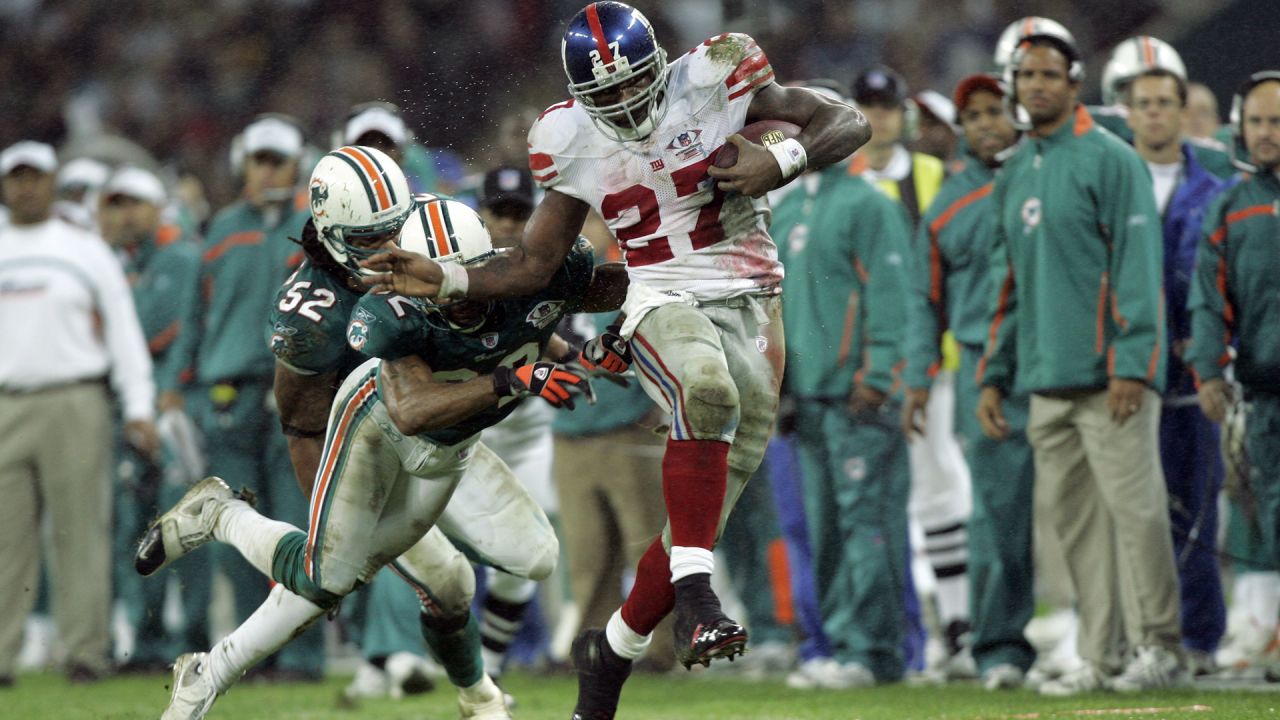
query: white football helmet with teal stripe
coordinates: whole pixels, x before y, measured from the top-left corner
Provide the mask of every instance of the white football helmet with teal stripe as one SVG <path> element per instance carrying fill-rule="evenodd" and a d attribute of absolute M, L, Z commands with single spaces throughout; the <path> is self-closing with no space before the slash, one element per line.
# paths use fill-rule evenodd
<path fill-rule="evenodd" d="M 317 163 L 309 182 L 309 201 L 312 218 L 319 238 L 331 256 L 343 266 L 359 271 L 358 260 L 375 252 L 386 240 L 393 239 L 400 231 L 414 207 L 407 180 L 401 168 L 386 154 L 374 148 L 362 146 L 343 146 L 328 153 Z"/>
<path fill-rule="evenodd" d="M 1185 83 L 1187 79 L 1185 66 L 1179 54 L 1171 45 L 1151 36 L 1137 36 L 1125 40 L 1116 47 L 1104 68 L 1102 78 L 1102 89 L 1104 104 L 1113 105 L 1122 103 L 1124 90 L 1140 74 L 1153 70 L 1165 70 Z"/>
<path fill-rule="evenodd" d="M 477 263 L 496 255 L 492 239 L 483 221 L 473 209 L 461 202 L 428 194 L 414 196 L 415 205 L 401 232 L 399 243 L 401 248 L 424 255 L 438 263 L 455 262 L 465 265 Z"/>

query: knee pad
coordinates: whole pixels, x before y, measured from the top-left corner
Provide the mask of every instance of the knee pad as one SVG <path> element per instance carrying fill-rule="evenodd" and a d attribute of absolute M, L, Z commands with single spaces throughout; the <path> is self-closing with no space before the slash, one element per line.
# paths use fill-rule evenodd
<path fill-rule="evenodd" d="M 686 367 L 686 380 L 685 395 L 687 416 L 693 432 L 697 435 L 707 434 L 718 435 L 733 433 L 738 421 L 740 400 L 737 388 L 732 378 L 720 364 L 708 360 L 691 362 Z"/>

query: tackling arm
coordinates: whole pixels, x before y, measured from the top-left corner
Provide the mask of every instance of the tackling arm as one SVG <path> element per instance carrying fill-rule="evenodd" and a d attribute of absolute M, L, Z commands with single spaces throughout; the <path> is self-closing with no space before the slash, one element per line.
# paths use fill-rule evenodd
<path fill-rule="evenodd" d="M 336 372 L 303 376 L 277 361 L 274 384 L 274 394 L 297 483 L 305 496 L 310 496 L 323 452 L 324 437 L 329 409 L 336 391 Z"/>
<path fill-rule="evenodd" d="M 420 356 L 411 355 L 400 359 L 383 361 L 380 368 L 379 389 L 392 421 L 401 432 L 407 435 L 415 435 L 449 427 L 498 403 L 492 376 L 487 374 L 462 382 L 434 382 L 431 369 Z"/>

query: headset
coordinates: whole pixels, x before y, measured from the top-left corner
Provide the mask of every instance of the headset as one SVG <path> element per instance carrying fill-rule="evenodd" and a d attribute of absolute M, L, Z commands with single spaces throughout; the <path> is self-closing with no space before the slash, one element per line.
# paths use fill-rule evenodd
<path fill-rule="evenodd" d="M 1252 74 L 1237 90 L 1233 97 L 1229 117 L 1229 122 L 1233 139 L 1231 146 L 1231 152 L 1232 162 L 1238 167 L 1248 172 L 1257 172 L 1258 168 L 1250 162 L 1249 153 L 1244 140 L 1244 128 L 1243 105 L 1249 93 L 1258 86 L 1267 82 L 1280 82 L 1280 70 L 1264 70 Z"/>

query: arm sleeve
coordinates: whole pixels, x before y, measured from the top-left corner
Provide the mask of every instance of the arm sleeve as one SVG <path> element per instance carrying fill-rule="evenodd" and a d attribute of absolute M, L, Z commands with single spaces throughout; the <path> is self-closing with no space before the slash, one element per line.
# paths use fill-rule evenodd
<path fill-rule="evenodd" d="M 110 382 L 121 403 L 125 421 L 152 420 L 155 413 L 156 386 L 152 374 L 152 363 L 130 290 L 119 262 L 102 243 L 98 268 L 94 276 L 97 280 L 100 306 L 102 312 L 106 347 L 111 361 Z"/>
<path fill-rule="evenodd" d="M 1003 221 L 1003 214 L 1000 189 L 998 184 L 993 196 L 992 210 L 995 219 L 990 254 L 990 271 L 993 281 L 994 293 L 992 297 L 991 323 L 989 327 L 984 354 L 977 368 L 977 383 L 981 386 L 994 386 L 1007 395 L 1012 392 L 1016 368 L 1017 315 L 1016 294 L 1016 283 L 1013 259 Z"/>
<path fill-rule="evenodd" d="M 874 232 L 860 234 L 867 250 L 862 256 L 867 259 L 867 267 L 857 264 L 856 268 L 864 287 L 862 304 L 865 309 L 864 340 L 865 355 L 863 365 L 855 380 L 869 387 L 888 392 L 894 384 L 894 371 L 901 359 L 907 319 L 906 300 L 906 254 L 910 239 L 909 223 L 904 210 L 894 201 L 878 195 L 872 195 L 876 200 L 878 222 Z"/>
<path fill-rule="evenodd" d="M 907 264 L 907 297 L 908 331 L 906 337 L 906 383 L 909 388 L 929 388 L 940 361 L 941 334 L 945 327 L 944 287 L 940 253 L 936 238 L 929 226 L 929 219 L 927 215 L 920 223 L 914 235 Z"/>
<path fill-rule="evenodd" d="M 1223 369 L 1229 362 L 1228 348 L 1234 333 L 1234 311 L 1228 295 L 1226 229 L 1223 219 L 1224 198 L 1220 196 L 1206 215 L 1197 251 L 1188 304 L 1191 317 L 1191 342 L 1185 358 L 1199 381 L 1223 377 Z"/>
<path fill-rule="evenodd" d="M 1111 376 L 1145 381 L 1160 390 L 1166 332 L 1162 291 L 1163 259 L 1163 241 L 1159 214 L 1156 208 L 1150 177 L 1145 167 L 1134 153 L 1107 153 L 1102 157 L 1105 164 L 1101 221 L 1109 230 L 1112 247 L 1109 271 L 1111 282 L 1111 302 L 1116 330 L 1108 349 L 1108 365 Z"/>
<path fill-rule="evenodd" d="M 166 307 L 172 313 L 166 326 L 173 328 L 175 335 L 168 349 L 158 354 L 155 372 L 156 389 L 162 392 L 178 389 L 183 383 L 183 371 L 189 367 L 190 360 L 181 355 L 179 341 L 192 314 L 194 305 L 198 302 L 201 264 L 197 249 L 192 245 L 190 252 L 174 253 L 171 260 L 171 272 L 174 290 L 172 297 L 167 299 Z"/>

